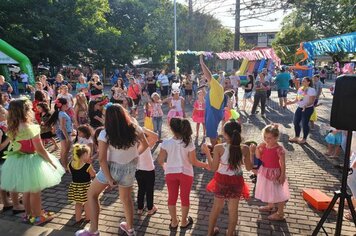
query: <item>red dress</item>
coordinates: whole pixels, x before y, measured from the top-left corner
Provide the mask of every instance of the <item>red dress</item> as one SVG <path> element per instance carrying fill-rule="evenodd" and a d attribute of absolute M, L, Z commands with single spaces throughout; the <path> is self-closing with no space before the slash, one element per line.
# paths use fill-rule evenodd
<path fill-rule="evenodd" d="M 32 110 L 34 111 L 35 117 L 36 120 L 38 124 L 41 124 L 41 116 L 37 108 L 37 104 L 40 102 L 38 100 L 34 100 L 32 104 Z"/>
<path fill-rule="evenodd" d="M 205 102 L 201 102 L 197 100 L 194 103 L 194 108 L 192 116 L 193 121 L 197 123 L 204 123 L 205 119 Z"/>

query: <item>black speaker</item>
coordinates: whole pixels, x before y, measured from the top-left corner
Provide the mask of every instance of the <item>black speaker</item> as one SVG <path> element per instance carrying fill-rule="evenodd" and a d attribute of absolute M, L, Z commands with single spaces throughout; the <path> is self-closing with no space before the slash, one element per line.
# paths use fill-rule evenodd
<path fill-rule="evenodd" d="M 356 131 L 356 75 L 342 75 L 337 78 L 335 85 L 334 95 L 332 105 L 330 124 L 334 128 L 342 130 L 349 130 Z"/>

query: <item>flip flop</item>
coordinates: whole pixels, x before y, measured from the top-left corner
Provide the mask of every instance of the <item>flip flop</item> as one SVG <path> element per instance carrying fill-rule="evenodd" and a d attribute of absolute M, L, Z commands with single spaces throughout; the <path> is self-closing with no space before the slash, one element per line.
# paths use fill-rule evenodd
<path fill-rule="evenodd" d="M 188 223 L 184 226 L 180 226 L 181 229 L 185 229 L 189 227 L 193 224 L 193 220 L 192 217 L 188 216 Z"/>

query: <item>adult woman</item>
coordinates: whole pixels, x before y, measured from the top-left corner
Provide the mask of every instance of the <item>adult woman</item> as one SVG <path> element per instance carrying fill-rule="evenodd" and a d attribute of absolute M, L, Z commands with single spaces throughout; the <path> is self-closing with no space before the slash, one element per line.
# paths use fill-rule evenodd
<path fill-rule="evenodd" d="M 129 78 L 129 85 L 127 91 L 127 95 L 133 100 L 136 111 L 136 116 L 137 114 L 137 107 L 141 98 L 141 88 L 140 86 L 136 81 L 134 77 L 130 77 L 132 78 Z"/>
<path fill-rule="evenodd" d="M 254 76 L 250 74 L 247 77 L 248 82 L 247 83 L 245 86 L 245 92 L 244 94 L 242 104 L 243 102 L 243 106 L 242 110 L 245 110 L 246 104 L 246 100 L 248 100 L 252 103 L 253 103 L 252 98 L 252 93 L 254 85 Z"/>
<path fill-rule="evenodd" d="M 98 74 L 93 74 L 92 77 L 92 81 L 89 82 L 90 97 L 92 99 L 96 99 L 94 98 L 101 97 L 103 94 L 103 88 L 104 88 L 102 83 Z"/>
<path fill-rule="evenodd" d="M 269 89 L 269 82 L 265 80 L 265 75 L 264 73 L 260 73 L 259 76 L 259 81 L 256 81 L 255 86 L 255 92 L 254 101 L 252 109 L 251 114 L 252 115 L 256 114 L 256 110 L 259 103 L 261 103 L 261 116 L 264 117 L 265 117 L 265 110 L 266 106 L 267 92 Z"/>
<path fill-rule="evenodd" d="M 115 84 L 111 89 L 112 93 L 112 98 L 111 96 L 110 102 L 115 103 L 119 103 L 123 101 L 125 97 L 127 88 L 124 86 L 124 82 L 122 78 L 120 76 Z"/>
<path fill-rule="evenodd" d="M 155 92 L 156 92 L 156 81 L 154 76 L 153 71 L 149 71 L 147 75 L 146 82 L 146 87 L 150 96 Z"/>
<path fill-rule="evenodd" d="M 53 85 L 52 86 L 52 87 L 54 91 L 54 97 L 57 97 L 58 93 L 59 95 L 59 90 L 62 85 L 67 85 L 70 91 L 72 88 L 72 86 L 65 80 L 64 79 L 63 75 L 59 73 L 58 73 L 55 79 L 55 81 Z"/>
<path fill-rule="evenodd" d="M 313 87 L 312 80 L 308 77 L 304 77 L 302 81 L 302 87 L 298 91 L 295 100 L 291 101 L 287 101 L 287 105 L 298 103 L 298 107 L 294 115 L 294 119 L 293 124 L 294 122 L 295 137 L 288 140 L 291 142 L 297 142 L 300 144 L 306 143 L 306 140 L 309 133 L 309 121 L 312 114 L 314 110 L 314 103 L 316 96 L 316 92 Z M 303 134 L 303 139 L 300 138 L 301 129 L 300 122 L 302 122 Z"/>
<path fill-rule="evenodd" d="M 99 207 L 99 203 L 98 198 L 101 192 L 108 186 L 112 187 L 119 186 L 119 195 L 124 207 L 124 211 L 126 222 L 120 222 L 120 228 L 128 235 L 135 235 L 133 224 L 133 202 L 131 197 L 132 189 L 134 182 L 138 157 L 148 146 L 147 141 L 140 127 L 134 122 L 130 118 L 126 111 L 118 104 L 113 104 L 107 108 L 105 119 L 105 129 L 100 132 L 98 139 L 98 146 L 100 170 L 91 184 L 88 193 L 88 204 L 90 211 L 90 228 L 77 231 L 75 235 L 80 236 L 99 235 L 98 227 Z"/>
<path fill-rule="evenodd" d="M 89 85 L 86 81 L 86 79 L 83 73 L 82 72 L 78 78 L 78 82 L 76 84 L 76 92 L 79 93 L 81 92 L 84 93 L 88 101 L 90 96 L 89 89 Z"/>

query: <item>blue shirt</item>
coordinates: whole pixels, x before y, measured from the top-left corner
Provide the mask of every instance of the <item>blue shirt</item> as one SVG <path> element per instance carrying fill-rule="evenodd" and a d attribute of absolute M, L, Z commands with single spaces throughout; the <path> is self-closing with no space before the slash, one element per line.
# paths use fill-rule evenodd
<path fill-rule="evenodd" d="M 72 131 L 72 122 L 70 117 L 66 112 L 62 111 L 60 111 L 58 115 L 57 127 L 56 128 L 57 130 L 61 130 L 60 127 L 60 121 L 63 117 L 65 120 L 65 126 L 67 133 L 71 133 Z"/>
<path fill-rule="evenodd" d="M 283 90 L 289 89 L 289 80 L 291 79 L 291 75 L 287 72 L 283 72 L 283 73 L 278 74 L 275 80 L 277 87 L 277 89 L 285 89 Z"/>

